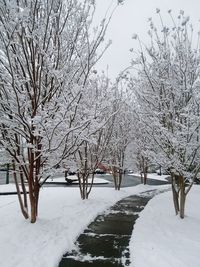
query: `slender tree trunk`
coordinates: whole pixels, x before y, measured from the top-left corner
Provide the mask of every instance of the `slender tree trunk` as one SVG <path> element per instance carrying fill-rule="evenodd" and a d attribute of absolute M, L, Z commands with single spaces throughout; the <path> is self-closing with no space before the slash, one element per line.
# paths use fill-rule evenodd
<path fill-rule="evenodd" d="M 34 188 L 33 173 L 30 173 L 29 176 L 29 198 L 30 202 L 31 216 L 31 223 L 35 223 L 37 218 L 37 214 L 36 201 L 35 195 Z"/>
<path fill-rule="evenodd" d="M 88 172 L 84 172 L 80 173 L 79 171 L 78 175 L 79 187 L 82 201 L 83 200 L 88 199 L 89 194 L 88 191 L 89 193 L 88 188 L 88 180 L 89 174 Z"/>
<path fill-rule="evenodd" d="M 9 184 L 9 163 L 7 163 L 6 177 L 6 184 Z"/>
<path fill-rule="evenodd" d="M 16 187 L 17 193 L 18 198 L 21 210 L 22 213 L 25 219 L 28 219 L 29 218 L 28 211 L 24 204 L 22 199 L 20 190 L 17 178 L 16 170 L 14 161 L 13 163 L 13 169 L 14 173 L 13 174 Z"/>
<path fill-rule="evenodd" d="M 79 171 L 77 174 L 78 178 L 79 186 L 80 191 L 81 199 L 83 199 L 83 195 L 82 184 L 82 180 L 81 182 L 82 179 L 81 174 Z"/>
<path fill-rule="evenodd" d="M 159 170 L 158 176 L 159 174 L 161 177 L 162 173 L 162 167 L 160 165 Z"/>
<path fill-rule="evenodd" d="M 30 206 L 31 204 L 31 223 L 35 223 L 37 218 L 36 211 L 37 210 L 36 207 L 36 203 L 34 197 L 31 197 Z"/>
<path fill-rule="evenodd" d="M 121 189 L 121 185 L 123 176 L 122 170 L 119 170 L 118 177 L 119 175 L 118 182 L 117 190 L 120 190 Z"/>
<path fill-rule="evenodd" d="M 82 185 L 81 183 L 82 189 L 82 198 L 83 200 L 86 199 L 86 176 L 85 172 L 83 173 L 82 174 Z"/>
<path fill-rule="evenodd" d="M 185 184 L 184 179 L 181 175 L 180 180 L 180 218 L 182 218 L 183 219 L 185 215 L 185 202 L 186 198 L 185 189 Z"/>
<path fill-rule="evenodd" d="M 172 187 L 173 201 L 176 215 L 178 215 L 179 211 L 179 194 L 176 189 L 175 186 L 176 186 L 175 177 L 173 176 L 171 176 L 172 182 Z"/>
<path fill-rule="evenodd" d="M 35 189 L 34 172 L 34 156 L 32 152 L 31 153 L 31 160 L 29 164 L 29 176 L 28 180 L 29 188 L 29 198 L 30 202 L 31 216 L 31 223 L 35 223 L 37 218 L 37 202 L 35 193 Z"/>
<path fill-rule="evenodd" d="M 93 171 L 92 174 L 91 183 L 89 189 L 87 193 L 87 200 L 92 189 L 94 181 L 94 177 L 95 173 Z"/>
<path fill-rule="evenodd" d="M 143 177 L 142 168 L 143 170 L 142 166 L 142 162 L 140 157 L 138 156 L 139 167 L 140 173 L 141 184 L 143 184 Z"/>
<path fill-rule="evenodd" d="M 119 190 L 121 189 L 121 185 L 123 176 L 123 174 L 121 170 L 114 166 L 113 168 L 112 166 L 112 173 L 114 184 L 115 190 Z"/>
<path fill-rule="evenodd" d="M 117 190 L 117 178 L 118 180 L 117 173 L 117 169 L 114 165 L 112 168 L 112 175 L 113 177 L 115 190 Z"/>
<path fill-rule="evenodd" d="M 24 207 L 27 211 L 28 214 L 28 206 L 27 195 L 27 191 L 25 186 L 23 173 L 21 168 L 19 166 L 20 173 L 21 187 L 22 187 L 24 202 Z"/>
<path fill-rule="evenodd" d="M 144 157 L 143 159 L 142 157 L 142 161 L 143 173 L 144 176 L 143 183 L 145 186 L 147 182 L 147 176 L 148 168 L 147 164 Z"/>
<path fill-rule="evenodd" d="M 183 219 L 185 215 L 185 203 L 186 199 L 185 184 L 184 177 L 179 175 L 180 176 L 174 175 L 171 176 L 172 180 L 172 187 L 173 201 L 176 215 L 179 214 L 180 218 L 182 218 Z M 177 187 L 179 189 L 176 189 L 176 185 Z"/>
<path fill-rule="evenodd" d="M 38 182 L 36 182 L 34 188 L 35 195 L 35 199 L 36 213 L 36 218 L 38 215 L 38 207 L 39 199 L 40 185 Z"/>
<path fill-rule="evenodd" d="M 38 216 L 38 211 L 39 195 L 41 186 L 39 181 L 41 168 L 41 157 L 40 152 L 42 148 L 42 146 L 39 140 L 35 141 L 37 142 L 38 152 L 36 152 L 36 158 L 35 173 L 35 177 L 34 175 L 35 179 L 34 188 L 35 193 L 36 207 L 36 216 Z"/>
<path fill-rule="evenodd" d="M 144 185 L 146 185 L 147 181 L 147 173 L 145 169 L 144 176 Z"/>

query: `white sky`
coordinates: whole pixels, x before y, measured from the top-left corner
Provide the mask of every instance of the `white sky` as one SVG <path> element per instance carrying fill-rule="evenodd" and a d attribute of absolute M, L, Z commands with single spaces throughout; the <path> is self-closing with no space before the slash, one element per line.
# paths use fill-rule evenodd
<path fill-rule="evenodd" d="M 171 8 L 175 18 L 177 17 L 180 10 L 184 10 L 186 16 L 190 16 L 193 26 L 200 29 L 200 25 L 199 21 L 200 17 L 200 0 L 125 0 L 123 5 L 119 5 L 113 16 L 106 35 L 107 40 L 111 39 L 113 43 L 106 52 L 101 60 L 97 66 L 98 71 L 102 69 L 106 70 L 108 65 L 108 75 L 112 78 L 116 77 L 117 74 L 128 66 L 131 60 L 131 54 L 129 50 L 132 47 L 137 50 L 136 43 L 131 37 L 136 32 L 144 42 L 147 42 L 147 32 L 149 29 L 149 25 L 147 21 L 149 17 L 152 17 L 154 21 L 159 23 L 155 10 L 156 8 L 160 8 L 163 19 L 166 23 L 166 25 L 169 20 L 169 16 L 167 12 Z M 116 3 L 118 0 L 96 0 L 97 6 L 97 13 L 96 20 L 102 17 L 111 3 Z"/>

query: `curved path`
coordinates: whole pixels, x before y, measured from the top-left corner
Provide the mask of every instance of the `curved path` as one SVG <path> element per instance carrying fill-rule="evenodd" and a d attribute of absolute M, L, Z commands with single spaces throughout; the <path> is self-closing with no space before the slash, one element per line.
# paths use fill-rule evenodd
<path fill-rule="evenodd" d="M 139 195 L 130 196 L 119 201 L 117 203 L 104 213 L 96 217 L 96 218 L 78 238 L 76 242 L 76 249 L 73 251 L 64 255 L 58 267 L 118 267 L 129 266 L 129 242 L 135 222 L 139 215 L 139 213 L 153 196 L 159 191 L 155 190 L 151 190 Z"/>

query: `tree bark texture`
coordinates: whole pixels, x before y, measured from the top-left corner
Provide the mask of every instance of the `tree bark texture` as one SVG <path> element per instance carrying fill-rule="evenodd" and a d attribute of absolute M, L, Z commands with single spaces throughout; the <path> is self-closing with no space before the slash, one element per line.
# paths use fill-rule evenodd
<path fill-rule="evenodd" d="M 179 215 L 182 220 L 185 216 L 185 211 L 186 193 L 186 186 L 185 181 L 183 176 L 179 175 L 171 175 L 172 181 L 172 189 L 173 199 L 174 207 L 176 215 L 180 214 Z"/>

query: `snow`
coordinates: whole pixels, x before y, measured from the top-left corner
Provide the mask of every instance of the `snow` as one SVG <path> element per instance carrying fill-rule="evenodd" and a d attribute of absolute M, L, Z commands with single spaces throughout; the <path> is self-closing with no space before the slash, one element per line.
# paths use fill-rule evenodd
<path fill-rule="evenodd" d="M 151 200 L 149 202 L 145 208 L 140 214 L 140 216 L 135 225 L 130 243 L 130 249 L 132 264 L 129 266 L 134 267 L 187 267 L 189 266 L 196 267 L 200 266 L 199 254 L 200 250 L 200 233 L 199 229 L 200 221 L 200 214 L 198 208 L 198 204 L 200 201 L 200 186 L 193 186 L 186 202 L 186 216 L 183 220 L 176 216 L 175 217 L 173 206 L 171 192 L 168 192 L 158 195 Z"/>
<path fill-rule="evenodd" d="M 113 188 L 93 188 L 89 200 L 82 201 L 80 198 L 79 188 L 69 187 L 46 187 L 41 189 L 39 212 L 39 217 L 36 223 L 32 224 L 21 216 L 19 206 L 16 195 L 4 196 L 0 196 L 0 267 L 41 267 L 45 266 L 52 267 L 57 267 L 62 255 L 67 251 L 73 250 L 74 242 L 78 236 L 95 217 L 120 199 L 130 195 L 136 194 L 146 190 L 163 187 L 138 185 L 130 188 L 123 188 L 119 191 L 115 191 Z M 7 191 L 9 186 L 5 186 Z"/>
<path fill-rule="evenodd" d="M 3 184 L 5 185 L 0 185 L 0 193 L 7 192 L 16 192 L 16 188 L 15 184 Z"/>
<path fill-rule="evenodd" d="M 34 224 L 32 224 L 21 216 L 19 206 L 16 195 L 0 196 L 0 267 L 41 267 L 45 266 L 52 267 L 57 267 L 62 255 L 67 251 L 74 249 L 74 242 L 79 235 L 94 218 L 122 198 L 143 192 L 153 189 L 166 189 L 170 187 L 169 185 L 157 186 L 139 185 L 134 187 L 124 188 L 118 191 L 108 187 L 94 187 L 91 193 L 89 200 L 81 201 L 78 187 L 46 187 L 41 189 L 38 221 Z M 200 200 L 200 186 L 194 185 L 188 196 L 186 204 L 186 216 L 184 220 L 181 219 L 174 214 L 171 192 L 162 193 L 151 199 L 141 214 L 135 225 L 130 243 L 131 263 L 130 267 L 186 267 L 190 266 L 199 267 L 200 235 L 199 229 L 200 221 L 200 214 L 196 207 Z M 13 185 L 0 186 L 1 191 L 13 191 Z"/>

